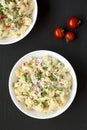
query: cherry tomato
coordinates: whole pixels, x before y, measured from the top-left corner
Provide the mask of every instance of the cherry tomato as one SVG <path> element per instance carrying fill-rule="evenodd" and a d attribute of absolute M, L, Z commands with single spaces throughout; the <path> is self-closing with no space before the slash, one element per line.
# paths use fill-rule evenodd
<path fill-rule="evenodd" d="M 72 32 L 68 31 L 67 33 L 66 31 L 65 37 L 64 37 L 67 43 L 68 42 L 72 42 L 75 38 L 75 34 Z"/>
<path fill-rule="evenodd" d="M 63 38 L 64 36 L 64 29 L 61 27 L 57 27 L 54 31 L 54 36 L 59 39 Z"/>
<path fill-rule="evenodd" d="M 8 23 L 6 26 L 7 28 L 11 28 L 11 23 Z"/>
<path fill-rule="evenodd" d="M 76 17 L 74 16 L 72 17 L 70 17 L 67 21 L 67 26 L 72 29 L 74 29 L 78 27 L 81 21 Z"/>
<path fill-rule="evenodd" d="M 20 26 L 23 26 L 24 22 L 21 20 L 20 22 Z"/>
<path fill-rule="evenodd" d="M 3 15 L 2 15 L 0 16 L 0 20 L 2 20 L 6 17 Z"/>

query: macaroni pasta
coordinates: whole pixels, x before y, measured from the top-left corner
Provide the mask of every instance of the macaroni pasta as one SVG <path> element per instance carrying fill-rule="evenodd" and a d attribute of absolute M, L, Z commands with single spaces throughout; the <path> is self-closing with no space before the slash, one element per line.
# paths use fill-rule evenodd
<path fill-rule="evenodd" d="M 33 11 L 34 7 L 34 2 L 31 0 L 0 0 L 0 39 L 6 38 L 9 37 L 14 37 L 16 38 L 20 36 L 25 33 L 25 32 L 32 23 L 31 15 Z"/>
<path fill-rule="evenodd" d="M 29 110 L 33 109 L 39 112 L 50 112 L 58 109 L 63 107 L 67 102 L 69 98 L 70 93 L 72 88 L 72 79 L 69 68 L 68 68 L 60 61 L 48 55 L 46 55 L 40 58 L 35 57 L 31 57 L 19 67 L 15 70 L 15 74 L 17 78 L 17 81 L 13 83 L 13 86 L 14 90 L 17 100 L 23 104 L 24 104 L 25 108 Z"/>

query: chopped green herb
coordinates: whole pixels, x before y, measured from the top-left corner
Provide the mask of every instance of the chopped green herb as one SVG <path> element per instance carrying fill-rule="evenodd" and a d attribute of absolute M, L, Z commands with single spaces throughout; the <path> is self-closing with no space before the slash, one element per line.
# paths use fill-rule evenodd
<path fill-rule="evenodd" d="M 3 33 L 5 30 L 2 30 Z"/>
<path fill-rule="evenodd" d="M 46 90 L 45 92 L 44 90 L 41 94 L 42 97 L 45 97 L 47 94 Z"/>
<path fill-rule="evenodd" d="M 43 88 L 41 86 L 40 90 L 43 91 Z"/>
<path fill-rule="evenodd" d="M 9 13 L 9 9 L 10 8 L 6 7 L 4 9 L 5 12 Z M 7 17 L 7 16 L 6 15 L 6 17 Z"/>
<path fill-rule="evenodd" d="M 4 7 L 2 6 L 0 2 L 0 8 Z"/>
<path fill-rule="evenodd" d="M 61 61 L 57 61 L 60 62 L 58 64 L 63 66 L 64 65 Z"/>
<path fill-rule="evenodd" d="M 26 74 L 24 74 L 25 81 L 27 82 L 28 80 L 28 78 Z"/>
<path fill-rule="evenodd" d="M 60 94 L 55 93 L 54 98 L 60 97 Z"/>
<path fill-rule="evenodd" d="M 39 105 L 40 102 L 37 100 L 34 101 L 35 106 Z"/>
<path fill-rule="evenodd" d="M 29 105 L 25 104 L 26 107 L 29 107 L 27 106 Z"/>
<path fill-rule="evenodd" d="M 47 66 L 43 66 L 43 69 L 46 70 L 49 68 Z"/>
<path fill-rule="evenodd" d="M 2 24 L 2 21 L 0 19 L 0 24 Z"/>
<path fill-rule="evenodd" d="M 3 14 L 3 10 L 2 12 L 3 8 L 3 4 L 2 6 L 0 2 L 0 15 Z"/>
<path fill-rule="evenodd" d="M 22 91 L 21 95 L 24 96 L 29 96 L 29 93 L 23 93 Z"/>
<path fill-rule="evenodd" d="M 17 8 L 18 7 L 14 7 L 13 10 L 15 11 Z"/>
<path fill-rule="evenodd" d="M 61 91 L 63 90 L 63 88 L 57 87 L 55 87 L 56 90 Z"/>
<path fill-rule="evenodd" d="M 7 10 L 9 10 L 9 8 L 7 7 L 4 8 Z"/>
<path fill-rule="evenodd" d="M 42 76 L 42 72 L 40 71 L 39 71 L 36 76 L 38 80 L 40 80 Z"/>
<path fill-rule="evenodd" d="M 57 79 L 54 75 L 50 75 L 49 77 L 51 81 L 57 81 Z"/>
<path fill-rule="evenodd" d="M 14 0 L 5 0 L 5 2 L 12 2 Z"/>
<path fill-rule="evenodd" d="M 47 89 L 48 89 L 49 85 L 46 81 L 44 84 L 44 88 Z"/>
<path fill-rule="evenodd" d="M 45 81 L 44 86 L 46 86 L 47 88 L 48 84 L 47 81 L 46 83 Z"/>
<path fill-rule="evenodd" d="M 48 107 L 49 105 L 48 104 L 48 100 L 45 100 L 43 103 L 42 101 L 43 107 Z"/>
<path fill-rule="evenodd" d="M 15 25 L 19 30 L 20 28 L 21 27 L 19 22 L 17 21 L 16 23 L 15 21 Z"/>

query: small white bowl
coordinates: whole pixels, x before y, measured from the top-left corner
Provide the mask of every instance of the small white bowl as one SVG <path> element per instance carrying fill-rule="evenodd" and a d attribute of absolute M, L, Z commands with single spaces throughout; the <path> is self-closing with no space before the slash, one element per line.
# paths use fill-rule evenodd
<path fill-rule="evenodd" d="M 9 78 L 9 92 L 12 99 L 14 103 L 17 107 L 17 108 L 23 112 L 25 114 L 31 117 L 39 119 L 47 119 L 55 117 L 61 114 L 66 110 L 67 110 L 73 101 L 75 97 L 77 89 L 77 80 L 75 72 L 73 68 L 69 62 L 62 56 L 61 55 L 51 51 L 45 50 L 37 50 L 39 51 L 34 51 L 30 53 L 29 53 L 24 56 L 16 63 L 11 71 Z M 61 110 L 53 111 L 53 112 L 49 114 L 45 113 L 47 114 L 39 113 L 35 112 L 37 111 L 29 110 L 25 110 L 22 104 L 18 102 L 14 93 L 14 90 L 12 86 L 13 82 L 17 81 L 16 80 L 15 74 L 14 73 L 15 69 L 16 69 L 30 57 L 34 56 L 38 57 L 42 57 L 44 55 L 49 55 L 56 58 L 57 59 L 58 59 L 68 67 L 70 68 L 70 72 L 72 76 L 72 90 L 70 96 L 70 97 L 67 103 Z"/>
<path fill-rule="evenodd" d="M 30 26 L 29 27 L 24 34 L 20 36 L 17 38 L 11 38 L 13 37 L 8 38 L 4 38 L 0 40 L 0 44 L 2 45 L 6 45 L 10 44 L 15 43 L 23 39 L 24 38 L 30 33 L 34 26 L 37 18 L 38 11 L 37 0 L 33 0 L 35 5 L 33 12 L 31 16 L 31 17 L 33 21 L 32 25 Z"/>

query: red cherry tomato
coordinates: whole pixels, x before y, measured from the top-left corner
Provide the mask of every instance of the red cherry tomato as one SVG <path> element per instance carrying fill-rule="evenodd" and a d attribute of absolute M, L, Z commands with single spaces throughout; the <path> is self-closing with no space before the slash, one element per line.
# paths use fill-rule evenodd
<path fill-rule="evenodd" d="M 65 37 L 66 42 L 72 42 L 75 38 L 75 34 L 72 32 L 66 32 Z"/>
<path fill-rule="evenodd" d="M 78 27 L 81 21 L 76 17 L 74 16 L 72 17 L 70 17 L 67 21 L 67 26 L 72 29 L 74 29 Z"/>
<path fill-rule="evenodd" d="M 11 28 L 11 23 L 8 23 L 6 26 L 7 28 Z"/>
<path fill-rule="evenodd" d="M 61 27 L 57 27 L 54 31 L 54 36 L 59 39 L 63 38 L 64 36 L 64 29 Z"/>
<path fill-rule="evenodd" d="M 2 15 L 0 16 L 0 20 L 2 20 L 6 17 L 3 15 Z"/>
<path fill-rule="evenodd" d="M 20 22 L 20 26 L 23 26 L 24 22 L 21 20 Z"/>

